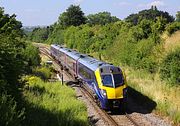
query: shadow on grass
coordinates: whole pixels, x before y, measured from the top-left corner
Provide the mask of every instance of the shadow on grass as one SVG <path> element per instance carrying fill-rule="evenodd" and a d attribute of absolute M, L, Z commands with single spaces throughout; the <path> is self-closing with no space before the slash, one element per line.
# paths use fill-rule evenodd
<path fill-rule="evenodd" d="M 34 86 L 32 87 L 30 87 L 29 90 L 34 92 L 35 93 L 39 92 L 37 93 L 42 94 L 46 92 L 47 92 L 44 87 Z"/>
<path fill-rule="evenodd" d="M 128 92 L 127 107 L 127 112 L 130 113 L 136 112 L 139 113 L 145 114 L 150 113 L 155 109 L 157 105 L 155 101 L 154 101 L 148 97 L 142 94 L 134 89 L 130 87 L 128 87 Z"/>
<path fill-rule="evenodd" d="M 30 103 L 24 99 L 23 99 L 24 104 L 26 107 L 26 111 L 25 118 L 22 124 L 22 125 L 27 126 L 84 126 L 88 123 L 80 119 L 76 118 L 76 114 L 75 116 L 73 110 L 69 109 L 68 109 L 61 111 L 60 110 L 58 111 L 45 109 L 45 108 L 36 104 Z M 46 88 L 42 88 L 37 86 L 32 88 L 29 90 L 35 94 L 38 93 L 38 95 L 42 95 L 44 93 L 49 93 L 44 89 Z"/>
<path fill-rule="evenodd" d="M 82 126 L 87 125 L 87 123 L 81 120 L 77 119 L 76 120 L 72 114 L 71 116 L 71 110 L 61 111 L 57 113 L 45 109 L 39 106 L 36 106 L 32 104 L 28 104 L 28 107 L 26 107 L 26 117 L 24 121 L 23 120 L 23 125 L 28 126 Z"/>

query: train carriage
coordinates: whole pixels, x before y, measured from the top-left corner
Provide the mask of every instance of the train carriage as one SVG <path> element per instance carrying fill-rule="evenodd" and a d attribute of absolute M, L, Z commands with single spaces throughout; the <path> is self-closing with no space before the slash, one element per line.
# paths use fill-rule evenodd
<path fill-rule="evenodd" d="M 69 73 L 75 78 L 77 78 L 77 74 L 78 76 L 77 71 L 77 62 L 80 57 L 80 54 L 77 52 L 73 50 L 71 50 L 69 49 L 66 54 L 66 64 L 65 62 L 66 66 L 66 67 Z"/>
<path fill-rule="evenodd" d="M 104 109 L 110 109 L 114 107 L 115 106 L 119 106 L 123 104 L 120 104 L 126 100 L 124 99 L 127 91 L 126 86 L 126 82 L 123 74 L 120 68 L 116 67 L 112 65 L 98 60 L 94 58 L 88 56 L 84 56 L 84 57 L 79 59 L 78 62 L 79 69 L 78 73 L 80 74 L 81 73 L 80 69 L 83 69 L 83 67 L 81 68 L 80 66 L 84 65 L 84 71 L 86 71 L 87 72 L 83 72 L 86 73 L 94 77 L 91 81 L 87 81 L 89 80 L 83 78 L 83 81 L 93 90 L 101 104 L 101 107 Z M 82 79 L 82 76 L 78 76 L 78 77 Z M 88 71 L 91 71 L 91 73 L 89 72 Z"/>

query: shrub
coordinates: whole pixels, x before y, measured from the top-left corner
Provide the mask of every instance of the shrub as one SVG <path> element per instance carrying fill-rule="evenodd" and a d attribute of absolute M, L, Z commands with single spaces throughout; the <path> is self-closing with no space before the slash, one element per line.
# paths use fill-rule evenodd
<path fill-rule="evenodd" d="M 37 47 L 33 46 L 31 43 L 27 43 L 27 46 L 24 51 L 24 55 L 28 63 L 28 66 L 38 66 L 39 65 L 41 60 L 39 55 L 39 51 Z"/>
<path fill-rule="evenodd" d="M 160 69 L 161 78 L 167 80 L 172 84 L 176 84 L 180 85 L 180 49 L 179 47 L 177 48 L 172 52 L 167 55 L 163 61 Z"/>
<path fill-rule="evenodd" d="M 153 72 L 157 71 L 156 70 L 157 65 L 152 51 L 156 44 L 155 44 L 151 38 L 147 39 L 144 39 L 140 41 L 135 45 L 135 49 L 132 56 L 131 66 L 135 67 L 136 68 L 144 69 L 152 73 Z"/>
<path fill-rule="evenodd" d="M 169 24 L 166 28 L 166 30 L 168 33 L 170 35 L 179 30 L 180 30 L 180 22 L 176 22 Z"/>
<path fill-rule="evenodd" d="M 41 79 L 46 80 L 50 78 L 51 76 L 51 69 L 50 69 L 47 67 L 38 67 L 34 69 L 33 72 L 36 76 L 41 77 Z"/>

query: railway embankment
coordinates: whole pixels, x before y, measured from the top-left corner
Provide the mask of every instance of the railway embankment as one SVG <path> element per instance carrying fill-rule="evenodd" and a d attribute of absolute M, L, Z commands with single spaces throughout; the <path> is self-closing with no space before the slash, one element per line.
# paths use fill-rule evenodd
<path fill-rule="evenodd" d="M 83 102 L 76 99 L 75 91 L 71 88 L 65 85 L 61 85 L 60 82 L 45 82 L 38 77 L 34 76 L 28 76 L 30 77 L 26 77 L 27 82 L 26 83 L 26 87 L 23 93 L 26 103 L 27 108 L 28 108 L 26 112 L 26 117 L 24 121 L 24 124 L 28 126 L 33 125 L 54 126 L 61 125 L 66 126 L 70 125 L 74 126 L 79 125 L 83 126 L 88 125 L 86 107 Z"/>
<path fill-rule="evenodd" d="M 159 115 L 165 119 L 166 120 L 174 120 L 170 122 L 175 125 L 179 125 L 180 110 L 179 105 L 180 107 L 179 93 L 180 95 L 180 88 L 178 87 L 174 87 L 170 85 L 168 85 L 160 79 L 158 73 L 157 75 L 153 75 L 141 70 L 135 70 L 131 68 L 127 67 L 126 68 L 126 72 L 127 76 L 128 84 L 131 88 L 130 87 L 129 94 L 131 98 L 136 99 L 136 101 L 137 103 L 145 108 L 150 112 L 153 112 Z"/>

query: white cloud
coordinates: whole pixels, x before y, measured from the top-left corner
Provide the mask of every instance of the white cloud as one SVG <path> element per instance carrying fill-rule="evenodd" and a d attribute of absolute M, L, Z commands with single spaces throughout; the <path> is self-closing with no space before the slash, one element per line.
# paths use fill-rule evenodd
<path fill-rule="evenodd" d="M 74 2 L 76 5 L 80 5 L 84 0 L 74 0 Z"/>

